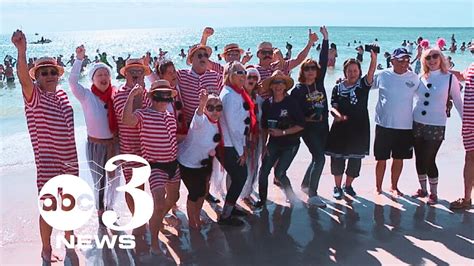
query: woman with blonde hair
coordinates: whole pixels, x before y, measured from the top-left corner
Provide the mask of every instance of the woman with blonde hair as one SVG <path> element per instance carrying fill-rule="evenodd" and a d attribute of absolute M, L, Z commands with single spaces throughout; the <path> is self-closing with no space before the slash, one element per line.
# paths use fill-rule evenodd
<path fill-rule="evenodd" d="M 221 92 L 220 96 L 223 106 L 223 112 L 219 123 L 222 129 L 223 141 L 223 147 L 219 147 L 217 153 L 217 157 L 223 167 L 230 176 L 231 183 L 226 195 L 224 207 L 218 222 L 220 225 L 243 226 L 243 221 L 234 218 L 233 216 L 245 216 L 246 213 L 235 208 L 236 202 L 245 184 L 248 174 L 246 162 L 246 158 L 248 153 L 246 145 L 246 138 L 253 132 L 255 132 L 257 124 L 254 109 L 255 108 L 251 98 L 244 88 L 247 72 L 241 63 L 234 61 L 225 65 L 224 70 L 224 87 Z"/>
<path fill-rule="evenodd" d="M 421 58 L 421 64 L 422 66 L 419 86 L 415 98 L 415 107 L 413 112 L 414 118 L 413 130 L 414 134 L 414 147 L 416 158 L 416 166 L 420 187 L 412 197 L 428 197 L 427 186 L 427 178 L 429 179 L 430 187 L 430 194 L 427 204 L 432 205 L 437 204 L 437 186 L 439 173 L 435 162 L 437 153 L 445 136 L 446 119 L 450 116 L 450 111 L 448 107 L 450 101 L 448 96 L 451 96 L 458 112 L 462 117 L 462 101 L 460 93 L 460 88 L 458 79 L 453 75 L 448 72 L 447 60 L 439 48 L 428 48 L 423 51 Z"/>

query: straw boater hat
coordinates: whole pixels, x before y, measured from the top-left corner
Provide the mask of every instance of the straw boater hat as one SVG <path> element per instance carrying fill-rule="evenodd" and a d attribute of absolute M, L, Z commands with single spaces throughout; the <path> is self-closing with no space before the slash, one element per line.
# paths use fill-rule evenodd
<path fill-rule="evenodd" d="M 151 74 L 151 71 L 149 66 L 145 65 L 144 60 L 142 59 L 128 59 L 126 62 L 125 66 L 120 69 L 120 73 L 122 76 L 126 76 L 126 73 L 129 68 L 134 67 L 139 67 L 143 68 L 145 76 L 147 76 Z"/>
<path fill-rule="evenodd" d="M 208 46 L 200 44 L 195 44 L 189 49 L 186 62 L 189 65 L 191 65 L 191 59 L 195 52 L 199 50 L 200 49 L 205 49 L 209 56 L 211 56 L 212 52 L 212 48 Z"/>
<path fill-rule="evenodd" d="M 272 76 L 268 78 L 263 81 L 262 86 L 263 90 L 266 91 L 270 90 L 270 86 L 273 80 L 284 80 L 286 84 L 286 91 L 293 87 L 294 83 L 294 80 L 290 77 L 286 75 L 280 70 L 275 70 L 277 71 L 273 72 Z"/>
<path fill-rule="evenodd" d="M 173 89 L 172 89 L 170 84 L 167 80 L 161 79 L 159 80 L 157 80 L 152 83 L 151 86 L 149 93 L 150 95 L 154 93 L 155 92 L 160 92 L 160 91 L 165 92 L 169 92 L 173 93 L 171 95 L 173 98 L 176 97 L 177 93 L 177 91 Z"/>
<path fill-rule="evenodd" d="M 42 67 L 53 67 L 57 69 L 59 76 L 58 74 L 59 77 L 63 75 L 64 71 L 64 68 L 58 65 L 57 60 L 51 57 L 41 57 L 34 62 L 34 67 L 29 70 L 29 74 L 32 79 L 34 80 L 36 79 L 35 75 L 37 70 Z"/>
<path fill-rule="evenodd" d="M 245 51 L 241 48 L 240 48 L 238 44 L 234 43 L 229 44 L 225 45 L 223 53 L 220 54 L 222 58 L 223 56 L 224 58 L 225 54 L 226 54 L 231 51 L 238 51 L 240 54 L 241 56 Z"/>

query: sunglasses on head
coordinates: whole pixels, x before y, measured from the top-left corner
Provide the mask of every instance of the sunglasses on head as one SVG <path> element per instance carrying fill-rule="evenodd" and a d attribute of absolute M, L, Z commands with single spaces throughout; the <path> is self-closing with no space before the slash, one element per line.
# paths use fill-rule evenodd
<path fill-rule="evenodd" d="M 283 80 L 274 80 L 270 83 L 273 84 L 284 84 L 287 83 Z"/>
<path fill-rule="evenodd" d="M 223 106 L 219 104 L 220 105 L 207 105 L 206 107 L 207 111 L 212 112 L 216 111 L 217 112 L 221 112 L 223 110 Z"/>
<path fill-rule="evenodd" d="M 58 76 L 58 74 L 59 74 L 57 70 L 53 70 L 47 71 L 49 70 L 44 70 L 40 72 L 40 75 L 44 77 L 49 76 L 47 75 L 54 76 Z"/>
<path fill-rule="evenodd" d="M 273 55 L 273 51 L 271 50 L 261 50 L 260 53 L 264 56 L 268 56 Z"/>
<path fill-rule="evenodd" d="M 317 70 L 317 66 L 313 65 L 311 66 L 307 66 L 303 67 L 303 71 L 315 71 Z"/>
<path fill-rule="evenodd" d="M 435 60 L 439 58 L 440 54 L 432 54 L 434 55 L 429 55 L 424 58 L 428 61 L 430 61 L 431 59 L 435 59 Z"/>
<path fill-rule="evenodd" d="M 205 53 L 200 53 L 198 54 L 197 55 L 198 59 L 202 59 L 203 57 L 208 58 L 209 58 L 209 54 Z"/>
<path fill-rule="evenodd" d="M 246 75 L 247 73 L 247 71 L 243 70 L 238 70 L 234 72 L 235 74 L 240 75 Z"/>

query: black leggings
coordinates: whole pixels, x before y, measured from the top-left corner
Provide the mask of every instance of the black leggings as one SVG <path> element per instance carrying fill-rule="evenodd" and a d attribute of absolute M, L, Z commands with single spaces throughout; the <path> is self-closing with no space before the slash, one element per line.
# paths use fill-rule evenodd
<path fill-rule="evenodd" d="M 196 202 L 200 198 L 206 196 L 206 190 L 208 181 L 212 171 L 212 167 L 194 168 L 189 168 L 184 166 L 180 164 L 179 166 L 180 168 L 181 178 L 183 182 L 188 190 L 188 201 Z"/>
<path fill-rule="evenodd" d="M 239 156 L 235 148 L 233 147 L 225 147 L 223 150 L 223 156 L 218 151 L 217 156 L 219 161 L 230 176 L 231 180 L 231 184 L 228 190 L 226 197 L 225 202 L 231 205 L 235 205 L 236 202 L 241 193 L 246 181 L 248 173 L 246 164 L 242 165 L 242 166 L 237 163 Z"/>
<path fill-rule="evenodd" d="M 416 168 L 418 175 L 423 175 L 427 174 L 428 178 L 437 178 L 439 175 L 435 160 L 438 152 L 441 146 L 442 140 L 438 141 L 432 140 L 425 140 L 422 138 L 415 138 L 414 143 L 414 147 L 416 159 Z"/>

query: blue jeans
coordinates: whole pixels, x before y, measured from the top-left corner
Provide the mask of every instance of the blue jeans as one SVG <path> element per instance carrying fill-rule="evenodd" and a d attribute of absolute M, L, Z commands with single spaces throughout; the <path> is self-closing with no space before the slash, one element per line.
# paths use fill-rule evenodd
<path fill-rule="evenodd" d="M 312 122 L 306 124 L 303 134 L 302 138 L 308 149 L 312 155 L 312 160 L 306 171 L 304 178 L 301 185 L 303 187 L 309 187 L 309 196 L 313 196 L 317 195 L 317 192 L 321 175 L 324 167 L 325 161 L 325 154 L 324 156 L 326 142 L 329 130 L 328 126 L 325 122 L 317 123 Z"/>
<path fill-rule="evenodd" d="M 281 147 L 270 142 L 267 146 L 268 154 L 262 159 L 262 165 L 260 169 L 259 178 L 259 196 L 261 201 L 266 201 L 268 192 L 268 176 L 273 166 L 275 165 L 274 173 L 276 177 L 281 183 L 283 187 L 289 187 L 290 183 L 289 179 L 286 174 L 286 172 L 290 166 L 299 148 L 299 144 L 293 145 L 294 146 Z"/>

